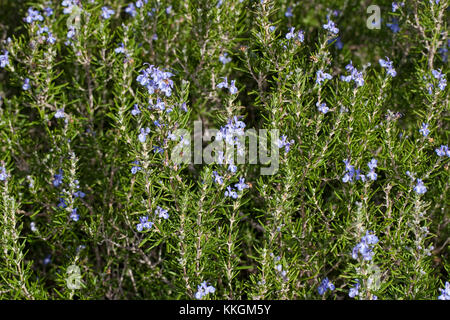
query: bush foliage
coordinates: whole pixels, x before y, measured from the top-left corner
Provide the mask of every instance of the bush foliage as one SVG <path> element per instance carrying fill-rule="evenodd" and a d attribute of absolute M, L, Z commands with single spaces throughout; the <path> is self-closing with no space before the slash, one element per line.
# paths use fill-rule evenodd
<path fill-rule="evenodd" d="M 385 1 L 325 0 L 303 1 L 281 0 L 137 0 L 56 0 L 28 1 L 1 0 L 0 16 L 0 227 L 2 255 L 0 259 L 0 297 L 6 299 L 424 299 L 450 298 L 449 271 L 449 110 L 447 85 L 448 1 L 437 0 Z M 236 138 L 249 128 L 277 131 L 279 136 L 269 136 L 270 145 L 279 152 L 278 170 L 272 174 L 260 174 L 269 163 L 232 163 L 227 159 L 221 163 L 176 162 L 171 156 L 181 144 L 190 148 L 203 135 L 204 148 L 214 128 L 221 129 L 214 139 L 242 149 Z M 194 123 L 201 121 L 203 131 L 195 133 Z M 187 130 L 185 136 L 174 136 L 176 129 Z M 375 15 L 378 7 L 381 21 L 378 29 Z"/>

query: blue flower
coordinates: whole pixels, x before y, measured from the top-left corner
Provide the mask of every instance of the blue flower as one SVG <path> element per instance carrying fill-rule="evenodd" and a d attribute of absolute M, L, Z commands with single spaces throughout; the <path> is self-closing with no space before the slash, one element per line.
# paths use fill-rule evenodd
<path fill-rule="evenodd" d="M 445 156 L 450 157 L 450 150 L 447 145 L 441 145 L 440 148 L 436 148 L 435 151 L 438 156 L 441 157 Z"/>
<path fill-rule="evenodd" d="M 387 70 L 387 74 L 392 77 L 395 77 L 397 73 L 396 74 L 396 70 L 393 67 L 393 62 L 388 59 L 390 58 L 386 57 L 386 60 L 382 59 L 379 59 L 379 64 L 380 62 L 381 67 L 385 68 Z"/>
<path fill-rule="evenodd" d="M 28 14 L 25 20 L 27 23 L 31 23 L 35 21 L 43 21 L 44 19 L 43 17 L 38 10 L 34 10 L 31 6 L 28 10 Z"/>
<path fill-rule="evenodd" d="M 226 51 L 224 54 L 219 56 L 219 61 L 223 63 L 223 65 L 225 65 L 231 61 L 233 59 L 229 58 L 228 59 L 228 54 Z"/>
<path fill-rule="evenodd" d="M 136 161 L 131 162 L 136 165 L 131 168 L 131 172 L 133 175 L 137 173 L 137 172 L 141 170 L 141 167 L 139 167 L 139 161 L 136 160 Z"/>
<path fill-rule="evenodd" d="M 54 11 L 53 10 L 52 8 L 48 7 L 47 7 L 43 9 L 45 13 L 45 14 L 47 17 L 52 16 Z"/>
<path fill-rule="evenodd" d="M 447 84 L 446 77 L 445 79 L 445 74 L 443 74 L 442 75 L 441 70 L 432 70 L 432 74 L 435 79 L 439 80 L 438 86 L 441 91 L 443 91 L 445 88 Z"/>
<path fill-rule="evenodd" d="M 164 93 L 166 97 L 170 97 L 172 92 L 173 84 L 173 80 L 169 79 L 174 75 L 171 72 L 163 71 L 156 67 L 150 65 L 149 67 L 143 70 L 136 80 L 143 86 L 146 87 L 149 94 L 152 94 L 157 91 Z"/>
<path fill-rule="evenodd" d="M 215 292 L 215 288 L 213 286 L 209 285 L 208 285 L 206 281 L 205 281 L 198 285 L 198 290 L 195 294 L 195 298 L 197 299 L 201 299 L 210 293 L 212 294 Z"/>
<path fill-rule="evenodd" d="M 448 282 L 445 283 L 445 287 L 444 289 L 440 289 L 441 293 L 441 295 L 437 298 L 440 300 L 450 300 L 450 283 Z"/>
<path fill-rule="evenodd" d="M 125 12 L 129 14 L 133 17 L 135 17 L 137 13 L 136 10 L 134 3 L 130 3 L 126 9 L 125 8 Z"/>
<path fill-rule="evenodd" d="M 318 106 L 318 111 L 324 114 L 326 114 L 329 110 L 329 109 L 326 104 L 327 103 L 321 103 L 321 105 L 318 101 L 316 104 L 317 108 Z"/>
<path fill-rule="evenodd" d="M 115 53 L 125 53 L 125 48 L 123 43 L 121 43 L 118 45 L 120 46 L 115 49 L 114 50 Z"/>
<path fill-rule="evenodd" d="M 372 158 L 370 162 L 368 164 L 369 169 L 373 170 L 374 169 L 377 167 L 377 160 L 373 158 Z"/>
<path fill-rule="evenodd" d="M 238 91 L 237 87 L 235 85 L 235 80 L 232 80 L 230 84 L 229 90 L 231 94 L 236 94 Z"/>
<path fill-rule="evenodd" d="M 143 143 L 147 140 L 146 139 L 147 136 L 150 132 L 150 128 L 146 127 L 148 128 L 141 128 L 140 130 L 140 134 L 138 136 L 138 140 Z"/>
<path fill-rule="evenodd" d="M 106 6 L 102 7 L 102 15 L 101 13 L 102 18 L 107 19 L 109 19 L 115 12 L 115 11 Z"/>
<path fill-rule="evenodd" d="M 2 166 L 0 166 L 0 181 L 5 181 L 8 177 L 7 173 L 6 172 L 6 168 Z"/>
<path fill-rule="evenodd" d="M 216 86 L 219 88 L 228 88 L 228 84 L 227 77 L 223 77 L 221 78 L 225 80 L 221 82 Z"/>
<path fill-rule="evenodd" d="M 331 291 L 335 290 L 335 287 L 333 283 L 326 277 L 325 280 L 324 278 L 318 288 L 318 292 L 320 295 L 324 295 L 328 289 L 329 290 Z"/>
<path fill-rule="evenodd" d="M 158 206 L 157 207 L 156 211 L 155 209 L 155 214 L 159 216 L 161 218 L 163 218 L 167 220 L 169 217 L 168 210 L 162 208 Z"/>
<path fill-rule="evenodd" d="M 285 13 L 286 18 L 287 17 L 291 17 L 293 16 L 292 9 L 291 7 L 287 7 L 287 9 Z"/>
<path fill-rule="evenodd" d="M 323 70 L 318 70 L 316 74 L 316 84 L 317 82 L 320 86 L 324 80 L 327 79 L 329 80 L 333 78 L 332 77 L 330 74 L 323 72 Z"/>
<path fill-rule="evenodd" d="M 77 214 L 77 208 L 74 208 L 72 211 L 71 215 L 70 213 L 70 218 L 74 221 L 78 221 L 79 219 L 79 214 Z"/>
<path fill-rule="evenodd" d="M 426 193 L 427 189 L 422 180 L 421 179 L 417 179 L 417 184 L 414 188 L 414 191 L 419 194 L 423 194 Z"/>
<path fill-rule="evenodd" d="M 400 29 L 400 28 L 398 24 L 398 19 L 394 18 L 392 19 L 392 23 L 387 23 L 386 26 L 390 28 L 393 33 L 398 33 Z"/>
<path fill-rule="evenodd" d="M 290 151 L 290 148 L 293 143 L 294 145 L 294 140 L 292 139 L 289 141 L 287 141 L 287 136 L 282 134 L 281 139 L 278 139 L 277 144 L 278 148 L 280 148 L 280 149 L 284 147 L 286 153 Z"/>
<path fill-rule="evenodd" d="M 65 118 L 64 108 L 58 110 L 57 111 L 54 116 L 54 117 L 58 119 L 61 118 Z"/>
<path fill-rule="evenodd" d="M 235 187 L 239 190 L 237 191 L 242 191 L 247 188 L 249 188 L 249 187 L 245 182 L 245 178 L 241 177 L 238 184 L 235 184 Z"/>
<path fill-rule="evenodd" d="M 225 195 L 226 197 L 230 197 L 234 199 L 237 199 L 238 196 L 235 190 L 230 187 L 232 186 L 228 186 L 227 189 L 227 191 L 225 191 Z"/>
<path fill-rule="evenodd" d="M 354 287 L 350 288 L 349 293 L 349 297 L 353 298 L 358 295 L 359 295 L 359 291 L 360 285 L 359 280 L 356 280 L 356 283 Z"/>
<path fill-rule="evenodd" d="M 397 8 L 398 10 L 399 8 L 404 6 L 404 2 L 403 2 L 399 4 L 396 2 L 392 2 L 392 12 L 396 12 Z"/>
<path fill-rule="evenodd" d="M 62 184 L 63 174 L 63 173 L 62 169 L 59 169 L 59 174 L 55 174 L 54 177 L 53 183 L 54 187 L 57 187 Z"/>
<path fill-rule="evenodd" d="M 9 57 L 9 52 L 6 50 L 4 50 L 4 54 L 2 55 L 0 55 L 0 66 L 1 68 L 5 68 L 8 64 L 9 66 L 9 60 L 8 55 Z"/>
<path fill-rule="evenodd" d="M 139 232 L 140 232 L 144 229 L 149 229 L 153 226 L 153 222 L 148 221 L 148 216 L 143 216 L 139 218 L 140 222 L 136 227 Z"/>
<path fill-rule="evenodd" d="M 379 242 L 379 241 L 378 237 L 371 232 L 367 231 L 365 236 L 362 237 L 360 243 L 359 243 L 354 247 L 352 251 L 352 255 L 353 259 L 357 259 L 359 255 L 360 253 L 364 260 L 369 261 L 371 260 L 374 254 L 372 250 L 375 244 Z"/>
<path fill-rule="evenodd" d="M 341 76 L 341 80 L 346 82 L 350 82 L 352 80 L 356 82 L 357 87 L 363 86 L 364 85 L 364 81 L 362 72 L 360 72 L 352 65 L 352 61 L 350 61 L 350 63 L 345 67 L 347 71 L 351 73 L 350 75 L 346 76 Z"/>
<path fill-rule="evenodd" d="M 222 176 L 221 176 L 216 172 L 218 171 L 213 171 L 214 181 L 216 183 L 220 185 L 222 185 L 224 181 Z"/>
<path fill-rule="evenodd" d="M 138 105 L 136 103 L 131 111 L 131 113 L 134 117 L 135 116 L 141 113 L 141 112 Z"/>
<path fill-rule="evenodd" d="M 419 130 L 419 131 L 424 137 L 428 136 L 428 135 L 430 132 L 429 128 L 428 130 L 429 124 L 422 123 L 422 127 Z"/>
<path fill-rule="evenodd" d="M 323 27 L 326 30 L 330 31 L 332 34 L 337 35 L 339 33 L 339 29 L 338 29 L 333 21 L 328 18 L 328 20 L 327 24 L 324 24 Z"/>
<path fill-rule="evenodd" d="M 28 78 L 26 78 L 23 83 L 22 87 L 23 91 L 24 89 L 25 91 L 30 89 L 30 79 Z"/>

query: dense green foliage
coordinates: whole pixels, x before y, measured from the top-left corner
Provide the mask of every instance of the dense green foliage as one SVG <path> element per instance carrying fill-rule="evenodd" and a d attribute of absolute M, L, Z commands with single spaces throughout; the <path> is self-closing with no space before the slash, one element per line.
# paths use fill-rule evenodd
<path fill-rule="evenodd" d="M 349 299 L 349 291 L 359 281 L 358 299 L 437 299 L 450 275 L 449 152 L 445 152 L 449 137 L 448 73 L 448 1 L 410 0 L 394 9 L 391 1 L 321 0 L 302 1 L 282 0 L 147 0 L 130 7 L 131 0 L 80 1 L 58 0 L 26 1 L 0 0 L 0 246 L 0 299 L 195 299 L 202 281 L 215 288 L 204 299 Z M 280 143 L 278 172 L 261 175 L 262 164 L 238 164 L 234 174 L 227 165 L 199 163 L 175 163 L 170 156 L 178 142 L 168 138 L 175 129 L 185 128 L 194 140 L 194 121 L 201 121 L 204 135 L 227 124 L 236 115 L 246 128 L 277 130 L 286 140 L 271 138 L 272 145 Z M 143 86 L 144 78 L 138 78 L 150 64 L 167 73 L 155 93 Z M 369 5 L 380 6 L 381 29 L 368 29 Z M 68 287 L 74 266 L 81 268 L 81 287 Z M 324 294 L 321 282 L 326 278 L 333 283 Z M 338 32 L 324 28 L 330 18 L 336 25 Z M 317 82 L 319 70 L 331 77 Z M 350 60 L 355 70 L 350 81 L 340 78 L 351 75 Z M 355 247 L 363 240 L 367 251 Z M 229 88 L 220 88 L 225 76 Z M 238 193 L 233 198 L 229 185 Z M 29 7 L 40 12 L 30 14 Z"/>

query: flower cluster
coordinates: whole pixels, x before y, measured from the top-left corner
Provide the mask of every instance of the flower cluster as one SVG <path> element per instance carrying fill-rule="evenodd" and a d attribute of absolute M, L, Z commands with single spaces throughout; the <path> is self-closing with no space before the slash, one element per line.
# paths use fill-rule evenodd
<path fill-rule="evenodd" d="M 372 250 L 373 250 L 374 245 L 379 241 L 378 237 L 372 233 L 368 231 L 367 231 L 365 236 L 362 237 L 360 243 L 359 243 L 353 248 L 352 253 L 352 258 L 357 260 L 360 253 L 361 255 L 365 261 L 370 261 L 372 258 L 374 254 Z"/>
<path fill-rule="evenodd" d="M 198 285 L 198 290 L 195 294 L 195 298 L 200 300 L 201 299 L 210 293 L 212 294 L 215 292 L 215 288 L 211 285 L 208 285 L 206 281 L 205 281 Z"/>
<path fill-rule="evenodd" d="M 318 292 L 320 295 L 324 295 L 328 289 L 329 290 L 331 291 L 335 290 L 335 287 L 333 283 L 326 277 L 325 280 L 324 278 L 318 288 Z"/>
<path fill-rule="evenodd" d="M 426 193 L 427 189 L 422 180 L 423 179 L 417 179 L 417 183 L 415 187 L 414 186 L 414 191 L 419 194 L 423 194 Z"/>
<path fill-rule="evenodd" d="M 56 42 L 56 38 L 54 37 L 52 33 L 47 26 L 43 26 L 45 27 L 40 27 L 38 31 L 37 30 L 37 35 L 46 34 L 46 35 L 41 36 L 41 41 L 45 41 L 50 44 L 54 44 Z"/>
<path fill-rule="evenodd" d="M 444 289 L 440 289 L 441 291 L 441 295 L 437 298 L 440 300 L 450 300 L 450 282 L 446 282 L 445 284 L 445 288 Z"/>
<path fill-rule="evenodd" d="M 330 80 L 332 79 L 332 76 L 328 73 L 322 71 L 324 70 L 321 69 L 316 72 L 316 83 L 320 85 L 321 85 L 323 81 L 327 79 Z"/>
<path fill-rule="evenodd" d="M 8 64 L 9 66 L 9 52 L 6 50 L 5 49 L 3 55 L 0 55 L 0 66 L 1 68 L 5 68 Z"/>
<path fill-rule="evenodd" d="M 0 166 L 0 181 L 5 181 L 8 177 L 6 170 L 6 168 L 2 166 Z"/>
<path fill-rule="evenodd" d="M 44 19 L 43 17 L 38 10 L 36 10 L 31 7 L 30 7 L 27 12 L 28 14 L 25 19 L 25 20 L 27 23 L 31 23 L 35 21 L 41 21 L 41 23 Z"/>
<path fill-rule="evenodd" d="M 346 82 L 355 81 L 355 82 L 358 88 L 364 85 L 364 81 L 362 72 L 360 72 L 352 65 L 352 61 L 350 61 L 350 62 L 345 68 L 349 73 L 350 71 L 350 75 L 345 76 L 341 76 L 341 80 Z"/>
<path fill-rule="evenodd" d="M 318 109 L 318 111 L 324 114 L 325 114 L 330 110 L 327 106 L 326 103 L 321 103 L 317 102 L 316 105 Z"/>
<path fill-rule="evenodd" d="M 358 279 L 357 281 L 356 279 L 356 283 L 351 289 L 350 287 L 349 293 L 349 297 L 354 298 L 354 297 L 359 295 L 360 284 Z"/>
<path fill-rule="evenodd" d="M 450 150 L 447 145 L 441 145 L 440 148 L 436 148 L 435 150 L 436 154 L 440 157 L 444 157 L 445 156 L 450 157 Z"/>
<path fill-rule="evenodd" d="M 277 147 L 281 149 L 282 148 L 284 147 L 285 148 L 285 152 L 288 153 L 290 150 L 291 145 L 294 144 L 294 140 L 292 138 L 289 142 L 287 139 L 288 139 L 286 135 L 282 135 L 280 140 L 279 138 L 277 142 Z"/>
<path fill-rule="evenodd" d="M 143 216 L 139 218 L 140 223 L 136 225 L 137 230 L 140 232 L 144 229 L 151 229 L 152 225 L 153 227 L 153 222 L 152 222 L 148 220 L 148 216 Z"/>
<path fill-rule="evenodd" d="M 335 23 L 331 20 L 328 17 L 328 21 L 327 24 L 324 24 L 323 27 L 326 31 L 327 30 L 333 34 L 336 35 L 339 33 L 339 29 L 337 28 Z"/>
<path fill-rule="evenodd" d="M 430 132 L 429 128 L 428 130 L 429 124 L 423 123 L 422 122 L 422 126 L 419 130 L 420 133 L 425 137 L 427 137 Z"/>
<path fill-rule="evenodd" d="M 289 30 L 289 31 L 285 36 L 286 39 L 290 40 L 292 39 L 300 42 L 301 43 L 305 42 L 304 41 L 304 32 L 301 30 L 297 32 L 295 32 L 295 27 L 291 27 Z"/>
<path fill-rule="evenodd" d="M 103 7 L 102 8 L 102 13 L 101 15 L 103 19 L 109 19 L 115 12 L 115 11 L 106 6 L 105 6 Z"/>
<path fill-rule="evenodd" d="M 164 93 L 166 97 L 171 96 L 173 86 L 173 82 L 170 78 L 174 75 L 172 73 L 165 71 L 160 70 L 159 68 L 152 65 L 143 70 L 136 80 L 143 86 L 147 88 L 149 95 L 159 91 Z"/>
<path fill-rule="evenodd" d="M 237 87 L 235 85 L 235 80 L 232 80 L 229 85 L 228 82 L 227 77 L 223 77 L 224 80 L 217 85 L 218 88 L 228 88 L 230 93 L 232 94 L 236 94 L 238 91 Z"/>
<path fill-rule="evenodd" d="M 352 165 L 351 165 L 349 160 L 343 160 L 343 161 L 345 165 L 345 171 L 342 180 L 344 183 L 356 181 L 360 180 L 364 182 L 365 180 L 366 182 L 366 177 L 373 181 L 377 180 L 377 174 L 375 173 L 375 169 L 377 166 L 377 161 L 376 159 L 372 159 L 367 165 L 369 168 L 369 172 L 365 175 L 361 173 L 360 169 L 354 169 L 356 168 Z"/>
<path fill-rule="evenodd" d="M 166 209 L 164 209 L 159 206 L 157 206 L 157 209 L 155 211 L 155 215 L 156 215 L 161 218 L 163 218 L 167 220 L 169 217 L 168 210 Z"/>
<path fill-rule="evenodd" d="M 379 59 L 379 62 L 380 66 L 386 69 L 388 75 L 392 77 L 394 77 L 398 74 L 397 73 L 393 66 L 393 62 L 388 59 L 390 58 L 386 57 L 386 60 L 382 59 Z"/>

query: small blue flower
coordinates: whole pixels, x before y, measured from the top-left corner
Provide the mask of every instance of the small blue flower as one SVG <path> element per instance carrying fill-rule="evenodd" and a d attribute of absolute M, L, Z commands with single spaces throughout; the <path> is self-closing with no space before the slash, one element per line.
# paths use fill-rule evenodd
<path fill-rule="evenodd" d="M 422 123 L 422 127 L 419 130 L 420 133 L 425 137 L 427 137 L 430 132 L 429 128 L 428 130 L 429 124 Z"/>
<path fill-rule="evenodd" d="M 287 7 L 287 9 L 285 13 L 286 18 L 287 17 L 291 17 L 293 16 L 292 9 L 291 7 Z"/>
<path fill-rule="evenodd" d="M 27 23 L 31 23 L 35 21 L 43 21 L 44 19 L 43 17 L 38 10 L 34 10 L 31 6 L 28 10 L 28 14 L 25 20 Z"/>
<path fill-rule="evenodd" d="M 359 291 L 360 285 L 359 280 L 356 280 L 356 283 L 354 287 L 350 288 L 349 293 L 349 297 L 353 298 L 358 295 L 359 295 Z"/>
<path fill-rule="evenodd" d="M 435 151 L 438 156 L 441 157 L 445 156 L 450 157 L 450 150 L 447 145 L 441 145 L 440 148 L 436 148 Z"/>
<path fill-rule="evenodd" d="M 419 194 L 423 194 L 426 193 L 427 189 L 422 180 L 421 179 L 417 179 L 417 184 L 414 188 L 414 191 Z"/>
<path fill-rule="evenodd" d="M 0 166 L 0 181 L 5 181 L 8 177 L 6 170 L 6 168 L 2 166 Z"/>
<path fill-rule="evenodd" d="M 162 208 L 158 206 L 157 207 L 156 211 L 155 209 L 155 214 L 159 216 L 161 218 L 163 218 L 167 220 L 169 217 L 168 210 Z"/>
<path fill-rule="evenodd" d="M 134 3 L 130 3 L 126 9 L 125 8 L 125 12 L 129 14 L 133 17 L 135 17 L 137 14 L 136 9 Z"/>
<path fill-rule="evenodd" d="M 136 227 L 139 232 L 140 232 L 144 229 L 151 229 L 152 225 L 153 227 L 153 222 L 148 221 L 148 216 L 143 216 L 139 218 L 140 222 Z"/>
<path fill-rule="evenodd" d="M 146 127 L 148 128 L 141 128 L 140 130 L 140 134 L 138 136 L 138 140 L 143 143 L 147 140 L 146 139 L 147 136 L 150 132 L 150 128 Z"/>
<path fill-rule="evenodd" d="M 61 118 L 65 118 L 64 108 L 58 110 L 57 111 L 54 116 L 54 117 L 58 119 Z"/>
<path fill-rule="evenodd" d="M 131 113 L 134 117 L 135 116 L 141 113 L 141 112 L 138 105 L 136 103 L 131 111 Z"/>
<path fill-rule="evenodd" d="M 444 289 L 440 289 L 441 293 L 441 295 L 437 298 L 440 300 L 450 300 L 450 282 L 445 282 L 445 286 Z"/>
<path fill-rule="evenodd" d="M 316 84 L 317 82 L 320 86 L 324 80 L 328 79 L 328 80 L 332 79 L 332 76 L 329 74 L 322 71 L 324 70 L 318 70 L 316 74 Z"/>
<path fill-rule="evenodd" d="M 137 173 L 137 172 L 141 170 L 141 166 L 140 168 L 139 163 L 140 165 L 139 161 L 136 160 L 136 161 L 131 162 L 136 165 L 131 168 L 131 172 L 133 175 Z"/>
<path fill-rule="evenodd" d="M 226 51 L 224 54 L 219 56 L 219 61 L 224 65 L 225 65 L 231 61 L 233 59 L 229 58 L 228 59 L 228 54 Z"/>
<path fill-rule="evenodd" d="M 213 171 L 214 181 L 216 183 L 220 185 L 222 185 L 224 181 L 222 176 L 221 176 L 216 172 L 218 171 Z"/>
<path fill-rule="evenodd" d="M 245 178 L 241 177 L 238 184 L 235 184 L 235 187 L 239 190 L 237 191 L 242 191 L 247 188 L 249 188 L 249 187 L 245 182 Z"/>
<path fill-rule="evenodd" d="M 335 290 L 335 287 L 333 283 L 327 278 L 324 278 L 318 288 L 318 292 L 320 295 L 324 295 L 328 289 L 329 290 L 331 291 Z"/>
<path fill-rule="evenodd" d="M 387 70 L 387 74 L 392 77 L 395 77 L 397 73 L 396 74 L 396 70 L 393 67 L 393 62 L 388 59 L 390 58 L 386 57 L 386 60 L 382 59 L 379 59 L 379 64 L 380 62 L 381 67 L 385 68 Z"/>
<path fill-rule="evenodd" d="M 316 104 L 317 108 L 318 106 L 318 111 L 324 114 L 325 114 L 330 110 L 327 106 L 326 103 L 321 103 L 321 105 L 318 101 Z"/>
<path fill-rule="evenodd" d="M 4 54 L 2 55 L 0 55 L 0 66 L 1 68 L 5 68 L 8 64 L 9 66 L 9 60 L 8 55 L 9 57 L 9 52 L 6 50 L 4 50 Z"/>
<path fill-rule="evenodd" d="M 328 17 L 328 21 L 327 24 L 324 24 L 323 27 L 326 31 L 327 30 L 333 34 L 336 35 L 339 33 L 339 29 L 337 28 L 335 23 L 331 20 Z"/>
<path fill-rule="evenodd" d="M 70 217 L 74 222 L 75 220 L 75 222 L 79 220 L 79 214 L 77 214 L 77 208 L 74 208 L 72 211 L 71 215 L 70 213 Z"/>
<path fill-rule="evenodd" d="M 281 139 L 278 139 L 277 144 L 278 148 L 280 148 L 280 149 L 284 147 L 286 153 L 290 151 L 290 148 L 293 143 L 294 145 L 294 140 L 287 141 L 287 136 L 282 134 Z"/>
<path fill-rule="evenodd" d="M 227 189 L 227 191 L 225 191 L 225 195 L 226 197 L 230 197 L 234 199 L 237 199 L 238 196 L 235 190 L 230 187 L 232 186 L 228 186 Z"/>
<path fill-rule="evenodd" d="M 53 183 L 54 187 L 57 187 L 62 184 L 63 174 L 63 173 L 62 169 L 59 169 L 59 174 L 55 174 L 54 177 Z"/>
<path fill-rule="evenodd" d="M 209 285 L 208 285 L 206 281 L 205 281 L 198 285 L 198 290 L 195 294 L 195 298 L 199 300 L 201 299 L 210 293 L 212 294 L 215 292 L 215 288 L 213 286 Z"/>
<path fill-rule="evenodd" d="M 102 18 L 107 19 L 109 19 L 115 12 L 115 11 L 106 6 L 102 7 L 102 15 L 101 13 Z"/>
<path fill-rule="evenodd" d="M 30 79 L 28 78 L 26 78 L 23 83 L 22 87 L 23 91 L 24 89 L 25 91 L 30 89 Z"/>

